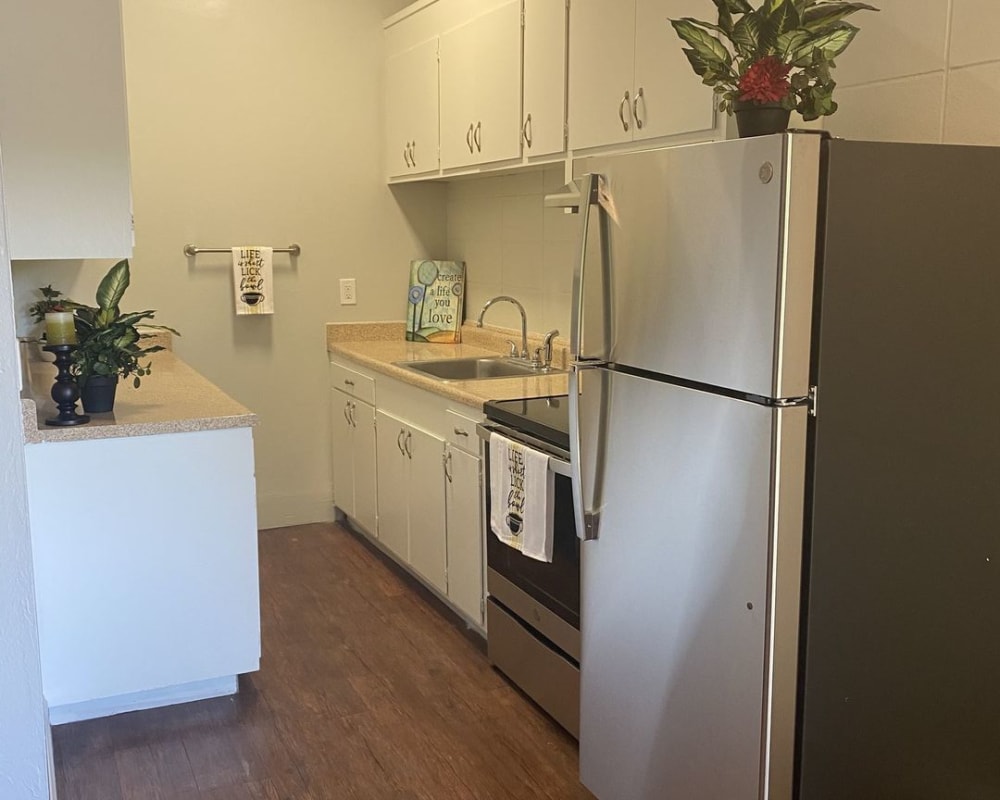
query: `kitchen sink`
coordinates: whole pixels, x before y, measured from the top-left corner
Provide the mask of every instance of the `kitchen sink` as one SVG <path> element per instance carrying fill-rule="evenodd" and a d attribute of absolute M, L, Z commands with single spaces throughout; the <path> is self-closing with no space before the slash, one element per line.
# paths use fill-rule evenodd
<path fill-rule="evenodd" d="M 396 365 L 423 374 L 441 381 L 457 381 L 525 377 L 562 373 L 562 370 L 550 370 L 537 369 L 528 364 L 514 361 L 503 357 L 475 357 L 465 358 L 396 362 Z"/>

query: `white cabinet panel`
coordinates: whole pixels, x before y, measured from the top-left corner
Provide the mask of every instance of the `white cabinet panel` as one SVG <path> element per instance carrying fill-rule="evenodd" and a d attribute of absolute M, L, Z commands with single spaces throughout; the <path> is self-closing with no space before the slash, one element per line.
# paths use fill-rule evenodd
<path fill-rule="evenodd" d="M 352 450 L 354 462 L 354 504 L 355 518 L 362 527 L 373 535 L 377 535 L 377 516 L 375 414 L 374 407 L 362 402 L 356 402 L 352 414 L 354 424 L 353 431 L 354 438 Z"/>
<path fill-rule="evenodd" d="M 523 67 L 523 119 L 522 124 L 524 155 L 539 156 L 563 152 L 565 145 L 567 31 L 567 7 L 564 0 L 524 0 Z"/>
<path fill-rule="evenodd" d="M 380 542 L 405 563 L 409 562 L 408 533 L 408 504 L 406 491 L 407 465 L 402 443 L 406 433 L 406 427 L 400 420 L 378 409 L 376 415 L 376 435 L 377 473 L 378 485 L 383 488 L 378 494 L 378 525 Z"/>
<path fill-rule="evenodd" d="M 409 544 L 410 564 L 420 575 L 443 594 L 447 592 L 446 572 L 447 568 L 444 475 L 442 461 L 444 447 L 442 439 L 416 429 L 410 429 L 407 433 L 406 449 L 408 466 Z"/>
<path fill-rule="evenodd" d="M 448 596 L 458 609 L 479 625 L 483 626 L 483 534 L 480 493 L 480 458 L 449 445 L 446 451 L 446 464 L 448 479 L 445 485 L 448 540 Z"/>
<path fill-rule="evenodd" d="M 634 73 L 635 7 L 633 0 L 579 0 L 571 5 L 569 44 L 569 139 L 571 149 L 582 149 L 602 145 L 627 142 L 632 138 L 631 105 Z"/>
<path fill-rule="evenodd" d="M 477 47 L 476 38 L 478 28 L 474 21 L 441 35 L 441 164 L 444 169 L 474 164 L 477 160 L 473 138 L 476 124 L 476 77 Z"/>
<path fill-rule="evenodd" d="M 354 479 L 353 432 L 350 420 L 350 397 L 338 390 L 331 390 L 331 450 L 333 470 L 333 490 L 334 504 L 349 516 L 354 516 Z"/>
<path fill-rule="evenodd" d="M 31 3 L 2 0 L 0 34 L 0 140 L 11 259 L 121 258 L 132 255 L 131 192 L 121 19 L 119 0 Z"/>
<path fill-rule="evenodd" d="M 385 153 L 387 173 L 391 177 L 438 171 L 439 166 L 438 149 L 438 39 L 435 37 L 402 52 L 390 56 L 386 63 L 386 120 Z"/>

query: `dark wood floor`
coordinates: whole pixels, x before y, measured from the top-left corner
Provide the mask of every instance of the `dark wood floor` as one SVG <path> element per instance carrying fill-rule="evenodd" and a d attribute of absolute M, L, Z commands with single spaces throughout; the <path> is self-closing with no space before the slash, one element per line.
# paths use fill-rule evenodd
<path fill-rule="evenodd" d="M 59 800 L 224 800 L 249 798 L 275 800 L 533 800 L 568 800 L 592 797 L 578 784 L 576 743 L 493 671 L 477 645 L 353 535 L 334 525 L 309 525 L 260 534 L 263 655 L 260 672 L 242 678 L 239 695 L 56 727 L 54 733 Z"/>

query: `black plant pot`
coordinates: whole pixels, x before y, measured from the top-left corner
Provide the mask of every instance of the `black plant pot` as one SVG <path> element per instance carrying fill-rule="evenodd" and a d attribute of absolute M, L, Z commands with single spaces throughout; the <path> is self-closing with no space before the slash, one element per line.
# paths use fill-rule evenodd
<path fill-rule="evenodd" d="M 118 380 L 118 376 L 109 377 L 105 376 L 91 375 L 80 387 L 82 404 L 86 413 L 93 414 L 111 412 L 113 408 Z"/>
<path fill-rule="evenodd" d="M 737 101 L 733 102 L 733 108 L 736 118 L 737 126 L 740 138 L 767 135 L 782 132 L 788 129 L 791 110 L 780 107 L 779 103 L 760 104 L 750 101 Z"/>

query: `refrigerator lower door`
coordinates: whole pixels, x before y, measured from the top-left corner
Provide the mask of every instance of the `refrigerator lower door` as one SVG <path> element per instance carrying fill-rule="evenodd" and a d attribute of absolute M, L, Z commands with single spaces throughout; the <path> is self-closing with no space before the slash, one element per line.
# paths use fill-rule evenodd
<path fill-rule="evenodd" d="M 605 402 L 609 405 L 601 536 L 582 545 L 582 614 L 581 781 L 601 800 L 742 800 L 791 797 L 806 418 L 806 408 L 777 409 L 616 372 L 607 372 L 606 393 L 583 392 L 580 411 L 584 436 Z"/>

